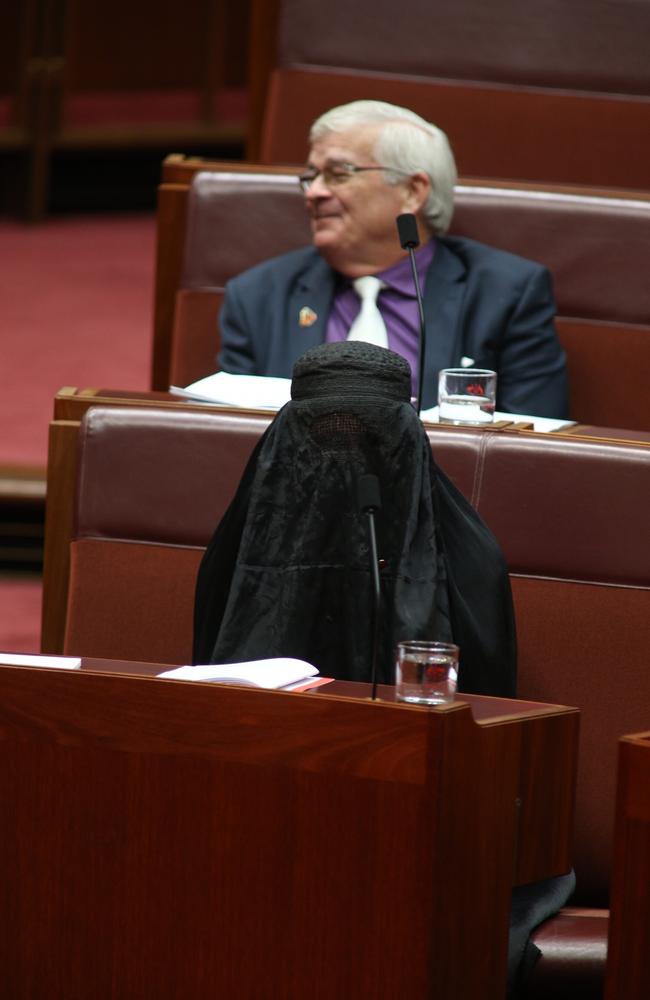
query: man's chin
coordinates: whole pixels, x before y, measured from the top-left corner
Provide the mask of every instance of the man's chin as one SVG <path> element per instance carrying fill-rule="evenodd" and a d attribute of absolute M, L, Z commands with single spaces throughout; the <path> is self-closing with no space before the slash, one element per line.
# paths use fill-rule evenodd
<path fill-rule="evenodd" d="M 323 229 L 317 229 L 312 231 L 312 241 L 316 247 L 331 245 L 335 240 L 335 235 L 331 230 Z"/>
<path fill-rule="evenodd" d="M 311 224 L 312 238 L 315 245 L 328 244 L 340 238 L 341 224 L 338 216 L 325 216 L 323 217 L 311 220 Z"/>

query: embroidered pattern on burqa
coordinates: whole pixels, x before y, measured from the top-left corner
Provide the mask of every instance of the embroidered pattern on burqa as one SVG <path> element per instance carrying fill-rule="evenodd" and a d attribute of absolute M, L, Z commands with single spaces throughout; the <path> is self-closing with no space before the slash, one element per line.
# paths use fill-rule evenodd
<path fill-rule="evenodd" d="M 410 401 L 411 377 L 408 362 L 391 351 L 361 342 L 326 343 L 307 352 L 294 365 L 290 401 L 279 411 L 251 455 L 234 498 L 206 550 L 197 576 L 193 662 L 233 662 L 272 656 L 298 656 L 316 665 L 323 676 L 367 682 L 370 678 L 373 587 L 366 516 L 357 509 L 357 480 L 366 473 L 378 476 L 382 506 L 376 517 L 378 553 L 381 561 L 381 607 L 377 671 L 380 683 L 394 683 L 393 650 L 401 639 L 454 640 L 460 647 L 459 687 L 462 691 L 504 696 L 515 695 L 516 649 L 512 602 L 507 570 L 499 546 L 476 512 L 434 462 L 427 434 Z"/>

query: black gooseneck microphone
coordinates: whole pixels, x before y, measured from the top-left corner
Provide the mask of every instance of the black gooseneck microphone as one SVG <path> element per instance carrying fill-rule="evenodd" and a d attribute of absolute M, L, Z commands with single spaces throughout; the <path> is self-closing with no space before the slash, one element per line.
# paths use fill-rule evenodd
<path fill-rule="evenodd" d="M 367 515 L 371 562 L 374 590 L 372 625 L 372 653 L 371 666 L 372 700 L 376 700 L 377 680 L 377 665 L 379 638 L 379 627 L 381 594 L 374 514 L 382 508 L 378 476 L 371 474 L 366 474 L 359 477 L 357 481 L 357 500 L 360 513 Z"/>
<path fill-rule="evenodd" d="M 410 259 L 418 306 L 420 325 L 419 351 L 417 383 L 417 410 L 418 416 L 421 411 L 425 354 L 425 325 L 423 304 L 414 251 L 420 243 L 415 215 L 411 213 L 406 213 L 398 215 L 396 221 L 399 238 L 402 248 L 408 251 Z"/>

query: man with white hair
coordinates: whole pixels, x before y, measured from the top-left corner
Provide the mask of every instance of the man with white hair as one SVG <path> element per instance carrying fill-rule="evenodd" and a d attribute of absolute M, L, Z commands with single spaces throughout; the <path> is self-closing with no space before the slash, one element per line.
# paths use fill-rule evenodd
<path fill-rule="evenodd" d="M 229 281 L 220 320 L 222 344 L 219 360 L 220 369 L 234 373 L 290 377 L 296 360 L 311 346 L 347 339 L 370 339 L 404 356 L 411 364 L 414 397 L 418 377 L 419 315 L 410 262 L 398 239 L 396 217 L 403 213 L 415 214 L 421 246 L 414 255 L 423 292 L 426 333 L 422 407 L 436 405 L 438 370 L 448 367 L 488 368 L 497 371 L 497 410 L 554 417 L 568 417 L 566 362 L 553 325 L 555 309 L 549 272 L 543 266 L 471 240 L 446 235 L 452 216 L 456 166 L 446 135 L 410 110 L 375 101 L 357 101 L 326 112 L 312 125 L 308 160 L 301 181 L 314 244 L 265 262 Z M 371 312 L 372 333 L 363 325 Z"/>

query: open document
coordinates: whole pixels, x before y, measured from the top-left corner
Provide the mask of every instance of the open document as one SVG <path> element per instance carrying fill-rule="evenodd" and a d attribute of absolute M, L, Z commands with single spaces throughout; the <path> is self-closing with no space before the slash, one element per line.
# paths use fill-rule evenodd
<path fill-rule="evenodd" d="M 270 689 L 287 689 L 304 683 L 318 676 L 317 668 L 305 661 L 294 658 L 273 657 L 266 659 L 227 664 L 183 666 L 162 672 L 159 677 L 181 680 L 206 681 L 256 687 Z"/>

